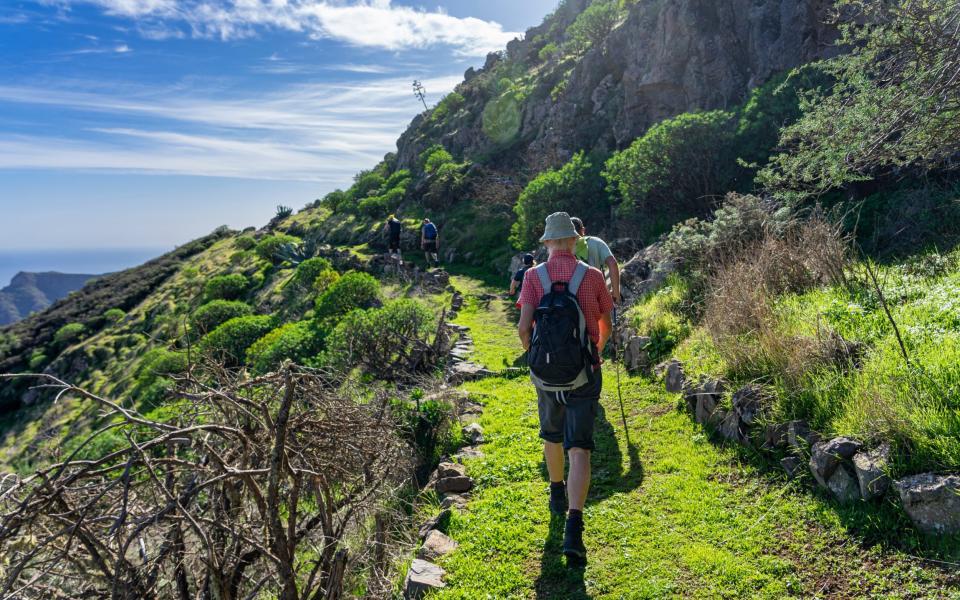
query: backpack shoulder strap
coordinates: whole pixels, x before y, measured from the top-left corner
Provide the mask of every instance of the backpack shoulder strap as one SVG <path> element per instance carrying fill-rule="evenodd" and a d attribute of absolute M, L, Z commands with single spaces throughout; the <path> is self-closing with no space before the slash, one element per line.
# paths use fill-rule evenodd
<path fill-rule="evenodd" d="M 537 274 L 540 280 L 543 290 L 543 296 L 551 292 L 553 287 L 553 283 L 549 275 L 547 268 L 547 264 L 544 263 L 534 268 L 534 270 Z"/>
<path fill-rule="evenodd" d="M 568 285 L 568 291 L 576 297 L 580 286 L 589 269 L 588 265 L 581 261 L 579 261 Z"/>

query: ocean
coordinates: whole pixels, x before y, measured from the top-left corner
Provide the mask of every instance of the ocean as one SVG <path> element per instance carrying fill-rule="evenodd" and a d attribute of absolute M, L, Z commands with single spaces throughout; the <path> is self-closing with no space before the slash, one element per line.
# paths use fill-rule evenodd
<path fill-rule="evenodd" d="M 0 250 L 0 288 L 7 286 L 12 278 L 20 271 L 34 272 L 55 271 L 66 273 L 102 274 L 116 271 L 139 265 L 172 249 L 173 248 L 120 248 L 98 249 Z"/>

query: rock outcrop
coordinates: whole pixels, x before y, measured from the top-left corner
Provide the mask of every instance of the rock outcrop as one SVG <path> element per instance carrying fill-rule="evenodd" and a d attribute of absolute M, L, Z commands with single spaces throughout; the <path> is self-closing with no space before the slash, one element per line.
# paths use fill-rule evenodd
<path fill-rule="evenodd" d="M 686 112 L 727 108 L 744 101 L 749 90 L 769 80 L 773 75 L 834 52 L 835 30 L 824 23 L 833 3 L 829 0 L 731 0 L 727 2 L 705 2 L 701 0 L 678 0 L 668 3 L 644 2 L 633 4 L 626 19 L 602 43 L 590 49 L 568 74 L 562 69 L 549 70 L 540 79 L 538 89 L 518 107 L 516 138 L 524 145 L 527 163 L 540 169 L 562 163 L 579 149 L 611 150 L 624 147 L 658 121 Z M 457 91 L 465 97 L 465 110 L 447 119 L 441 132 L 426 114 L 417 117 L 398 142 L 397 162 L 401 169 L 415 165 L 421 153 L 439 138 L 454 155 L 484 155 L 504 142 L 484 135 L 480 115 L 487 103 L 496 101 L 495 87 L 484 86 L 482 75 L 494 69 L 503 59 L 492 54 L 483 69 L 470 71 Z M 538 50 L 534 41 L 556 23 L 548 21 L 507 46 L 507 58 L 535 62 L 532 53 Z M 561 32 L 587 4 L 584 0 L 564 3 L 563 11 L 554 17 Z"/>

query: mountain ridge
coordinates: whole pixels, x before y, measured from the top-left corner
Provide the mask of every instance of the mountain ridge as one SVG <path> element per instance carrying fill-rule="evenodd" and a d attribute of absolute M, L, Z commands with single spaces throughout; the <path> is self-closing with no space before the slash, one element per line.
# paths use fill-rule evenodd
<path fill-rule="evenodd" d="M 0 290 L 0 326 L 8 325 L 20 320 L 35 312 L 43 310 L 70 293 L 79 289 L 101 275 L 95 274 L 74 274 L 55 271 L 38 272 L 20 271 L 12 278 L 10 284 Z"/>

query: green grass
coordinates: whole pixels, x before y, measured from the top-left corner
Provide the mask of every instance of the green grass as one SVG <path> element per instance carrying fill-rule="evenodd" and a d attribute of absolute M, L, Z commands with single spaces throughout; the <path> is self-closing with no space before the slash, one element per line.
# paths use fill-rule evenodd
<path fill-rule="evenodd" d="M 712 443 L 707 433 L 677 409 L 677 397 L 665 393 L 660 385 L 641 378 L 623 377 L 623 414 L 616 390 L 616 373 L 608 364 L 596 433 L 597 449 L 593 456 L 593 483 L 585 514 L 589 562 L 584 570 L 567 568 L 560 552 L 563 522 L 549 516 L 534 391 L 528 380 L 492 378 L 464 386 L 487 405 L 480 421 L 485 430 L 484 456 L 466 463 L 477 484 L 467 512 L 454 514 L 447 531 L 461 546 L 440 562 L 448 572 L 448 586 L 433 598 L 489 598 L 815 598 L 960 598 L 958 573 L 912 557 L 888 540 L 894 537 L 917 538 L 907 524 L 897 521 L 893 509 L 859 506 L 845 510 L 814 492 L 804 481 L 788 483 L 760 460 Z M 486 308 L 471 304 L 470 297 L 484 288 L 461 277 L 455 284 L 468 292 L 468 304 L 459 321 L 472 327 L 479 362 L 498 365 L 511 362 L 519 353 L 510 313 L 501 300 Z M 960 554 L 920 540 L 915 551 L 957 563 Z M 892 535 L 880 536 L 877 530 L 893 526 Z"/>

